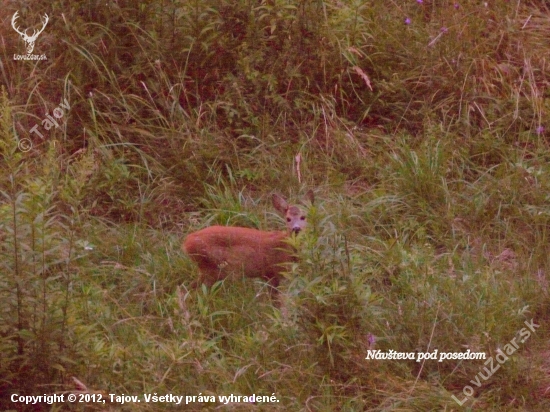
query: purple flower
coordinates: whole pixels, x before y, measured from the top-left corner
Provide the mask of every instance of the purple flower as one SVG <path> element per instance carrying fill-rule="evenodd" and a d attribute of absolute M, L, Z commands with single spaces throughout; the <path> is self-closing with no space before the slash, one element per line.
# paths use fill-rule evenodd
<path fill-rule="evenodd" d="M 419 4 L 422 4 L 423 2 L 423 0 L 417 0 L 418 5 Z"/>
<path fill-rule="evenodd" d="M 375 344 L 376 340 L 376 337 L 372 334 L 370 332 L 367 336 L 367 341 L 369 345 L 369 347 L 371 347 Z"/>
<path fill-rule="evenodd" d="M 448 32 L 448 28 L 446 27 L 442 27 L 441 30 L 442 33 L 446 33 Z"/>
<path fill-rule="evenodd" d="M 543 134 L 545 130 L 546 129 L 542 126 L 538 126 L 536 129 L 536 134 L 539 135 Z"/>
<path fill-rule="evenodd" d="M 411 23 L 411 19 L 408 17 L 407 17 L 404 22 L 405 22 L 405 24 L 409 25 Z"/>
<path fill-rule="evenodd" d="M 457 3 L 454 3 L 454 8 L 457 9 L 461 6 Z"/>

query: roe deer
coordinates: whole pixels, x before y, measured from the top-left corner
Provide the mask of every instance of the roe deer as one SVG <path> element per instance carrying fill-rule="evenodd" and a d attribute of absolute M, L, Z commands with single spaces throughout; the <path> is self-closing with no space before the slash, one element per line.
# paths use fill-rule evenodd
<path fill-rule="evenodd" d="M 285 269 L 285 264 L 295 260 L 293 247 L 284 240 L 293 234 L 299 233 L 306 225 L 306 214 L 297 206 L 288 204 L 286 200 L 276 193 L 272 197 L 273 207 L 285 217 L 287 231 L 278 231 L 268 232 L 255 229 L 240 227 L 212 226 L 189 234 L 181 247 L 197 265 L 201 276 L 190 287 L 196 287 L 203 283 L 211 287 L 216 281 L 227 278 L 234 279 L 238 277 L 259 277 L 265 279 L 271 286 L 270 293 L 278 287 L 281 275 Z M 312 204 L 315 198 L 311 189 L 305 196 Z"/>

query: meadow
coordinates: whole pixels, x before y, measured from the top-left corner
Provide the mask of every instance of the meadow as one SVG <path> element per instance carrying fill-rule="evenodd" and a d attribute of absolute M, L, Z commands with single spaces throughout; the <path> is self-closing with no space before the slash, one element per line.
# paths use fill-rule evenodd
<path fill-rule="evenodd" d="M 2 1 L 0 36 L 0 410 L 39 410 L 432 411 L 547 411 L 550 407 L 549 305 L 550 153 L 550 4 L 541 0 L 456 1 L 416 0 L 259 0 Z M 295 201 L 312 188 L 316 201 L 308 210 L 308 231 L 293 241 L 299 260 L 291 265 L 279 287 L 281 302 L 274 302 L 261 279 L 243 279 L 190 288 L 199 270 L 180 248 L 186 234 L 214 224 L 282 231 L 285 223 L 270 204 L 273 192 Z M 64 395 L 64 402 L 25 405 L 19 396 Z M 41 57 L 25 60 L 28 44 L 14 28 L 28 35 L 41 29 L 31 53 Z M 486 359 L 468 359 L 469 354 L 485 353 Z M 83 402 L 67 402 L 70 393 Z"/>

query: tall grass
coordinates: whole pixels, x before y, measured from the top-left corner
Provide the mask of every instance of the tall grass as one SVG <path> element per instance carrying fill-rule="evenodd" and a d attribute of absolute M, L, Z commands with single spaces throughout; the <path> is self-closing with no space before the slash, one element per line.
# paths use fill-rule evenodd
<path fill-rule="evenodd" d="M 3 409 L 26 409 L 10 400 L 11 393 L 27 395 L 81 391 L 89 394 L 276 395 L 279 403 L 230 405 L 245 410 L 548 410 L 548 242 L 550 171 L 548 164 L 548 5 L 539 1 L 279 1 L 169 0 L 130 2 L 62 1 L 7 4 L 1 28 L 0 76 L 2 80 L 0 154 L 0 404 Z M 296 242 L 301 261 L 293 265 L 281 287 L 281 307 L 272 304 L 261 281 L 247 279 L 188 290 L 198 271 L 180 249 L 184 234 L 213 223 L 272 229 L 284 227 L 267 202 L 273 190 L 294 196 L 312 186 L 319 200 L 310 211 L 310 232 Z M 365 360 L 369 350 L 408 352 L 485 352 L 491 357 L 513 339 L 529 319 L 542 326 L 460 407 L 454 400 L 485 366 L 482 361 Z M 21 27 L 38 27 L 39 16 L 48 13 L 51 21 L 37 40 L 34 53 L 47 54 L 47 61 L 13 60 L 13 54 L 23 54 L 24 43 L 9 25 L 17 9 Z M 55 127 L 46 130 L 41 122 L 66 99 L 70 107 Z M 142 402 L 125 406 L 110 404 L 110 408 L 147 409 L 170 407 Z M 187 404 L 189 410 L 218 408 L 220 402 Z M 65 406 L 41 404 L 36 408 L 56 410 Z M 42 136 L 30 131 L 36 124 Z"/>

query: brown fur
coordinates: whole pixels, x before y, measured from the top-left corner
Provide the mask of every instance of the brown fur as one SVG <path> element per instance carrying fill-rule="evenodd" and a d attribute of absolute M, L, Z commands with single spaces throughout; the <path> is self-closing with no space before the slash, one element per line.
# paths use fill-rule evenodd
<path fill-rule="evenodd" d="M 276 231 L 270 232 L 240 227 L 212 226 L 189 234 L 181 247 L 198 266 L 200 274 L 199 278 L 191 286 L 195 287 L 203 283 L 209 286 L 213 285 L 216 281 L 227 278 L 234 279 L 238 277 L 259 277 L 265 279 L 275 289 L 279 284 L 281 272 L 288 270 L 288 264 L 295 260 L 294 251 L 290 245 L 285 241 L 291 233 L 299 233 L 306 225 L 305 215 L 299 207 L 289 205 L 280 195 L 273 195 L 273 205 L 281 214 L 285 215 L 287 223 L 287 231 Z M 313 193 L 309 191 L 307 196 L 313 203 Z"/>

